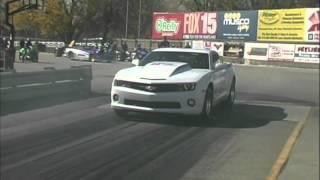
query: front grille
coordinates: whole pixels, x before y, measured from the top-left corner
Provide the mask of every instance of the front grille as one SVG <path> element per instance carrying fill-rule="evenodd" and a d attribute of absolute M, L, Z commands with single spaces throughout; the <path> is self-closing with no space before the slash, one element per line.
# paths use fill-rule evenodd
<path fill-rule="evenodd" d="M 130 105 L 142 107 L 155 108 L 164 108 L 173 109 L 177 109 L 181 108 L 181 107 L 180 103 L 176 102 L 150 102 L 134 100 L 125 99 L 124 102 L 125 105 Z"/>
<path fill-rule="evenodd" d="M 134 89 L 139 90 L 150 92 L 172 92 L 181 91 L 181 86 L 180 86 L 177 84 L 148 84 L 132 82 L 124 81 L 119 81 L 117 85 L 120 86 Z"/>

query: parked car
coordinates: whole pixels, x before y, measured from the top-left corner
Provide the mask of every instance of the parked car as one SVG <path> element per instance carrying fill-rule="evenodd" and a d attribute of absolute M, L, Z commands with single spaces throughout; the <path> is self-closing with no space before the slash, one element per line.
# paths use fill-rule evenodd
<path fill-rule="evenodd" d="M 235 89 L 236 79 L 232 64 L 226 64 L 222 63 L 217 52 L 205 49 L 201 50 L 178 48 L 163 48 L 154 50 L 141 60 L 136 59 L 131 62 L 137 66 L 121 70 L 115 75 L 111 91 L 111 106 L 118 115 L 122 116 L 131 111 L 170 113 L 189 114 L 199 114 L 205 119 L 211 119 L 216 105 L 223 103 L 224 107 L 229 108 L 233 105 L 235 98 Z"/>

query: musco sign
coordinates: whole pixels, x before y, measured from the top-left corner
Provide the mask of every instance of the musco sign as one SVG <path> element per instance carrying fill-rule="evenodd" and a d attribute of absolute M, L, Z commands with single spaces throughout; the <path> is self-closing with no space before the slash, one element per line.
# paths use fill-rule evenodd
<path fill-rule="evenodd" d="M 218 15 L 218 22 L 219 22 L 218 26 L 217 39 L 238 40 L 252 40 L 252 41 L 256 40 L 257 25 L 258 11 L 235 11 L 233 12 L 219 12 Z"/>

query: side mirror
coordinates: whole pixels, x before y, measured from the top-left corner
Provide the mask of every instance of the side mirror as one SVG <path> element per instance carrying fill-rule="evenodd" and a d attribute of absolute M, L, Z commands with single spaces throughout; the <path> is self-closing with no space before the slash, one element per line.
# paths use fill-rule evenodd
<path fill-rule="evenodd" d="M 220 62 L 216 62 L 215 64 L 215 68 L 217 68 L 222 64 Z"/>
<path fill-rule="evenodd" d="M 138 66 L 140 61 L 139 59 L 133 59 L 132 62 L 133 65 Z"/>

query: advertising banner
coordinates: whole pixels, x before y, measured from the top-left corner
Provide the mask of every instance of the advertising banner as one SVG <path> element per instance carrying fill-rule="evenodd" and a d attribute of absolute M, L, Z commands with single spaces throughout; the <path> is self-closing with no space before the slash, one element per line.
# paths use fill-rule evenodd
<path fill-rule="evenodd" d="M 268 54 L 269 44 L 265 43 L 245 43 L 245 45 L 244 58 L 247 59 L 259 60 L 266 61 L 268 60 Z"/>
<path fill-rule="evenodd" d="M 204 40 L 216 39 L 217 25 L 217 13 L 213 12 L 208 13 L 206 12 L 196 12 L 192 13 L 185 13 L 184 16 L 183 38 L 184 39 Z"/>
<path fill-rule="evenodd" d="M 175 40 L 181 40 L 183 37 L 183 26 L 184 14 L 182 13 L 155 13 L 154 12 L 153 17 L 152 40 L 153 39 L 163 39 L 166 35 L 167 39 Z"/>
<path fill-rule="evenodd" d="M 217 39 L 230 40 L 247 40 L 254 41 L 256 40 L 257 32 L 257 27 L 258 11 L 232 11 L 228 12 L 219 12 L 218 15 L 218 26 Z"/>
<path fill-rule="evenodd" d="M 269 44 L 268 60 L 288 61 L 293 61 L 294 58 L 295 46 L 294 44 Z"/>
<path fill-rule="evenodd" d="M 311 42 L 319 42 L 320 21 L 320 12 L 319 8 L 309 8 L 308 10 L 307 8 L 306 19 L 305 18 L 306 26 L 306 41 Z"/>
<path fill-rule="evenodd" d="M 286 42 L 303 42 L 305 39 L 305 15 L 306 9 L 284 9 L 280 10 L 259 10 L 258 24 L 257 39 L 259 41 L 268 41 L 277 42 L 281 41 Z"/>
<path fill-rule="evenodd" d="M 217 13 L 213 12 L 208 13 L 206 12 L 196 12 L 192 13 L 154 13 L 153 18 L 152 39 L 162 39 L 165 35 L 168 39 L 177 40 L 183 40 L 181 39 L 190 40 L 209 40 L 216 39 L 217 27 Z"/>
<path fill-rule="evenodd" d="M 196 40 L 198 41 L 193 41 L 192 44 L 192 48 L 195 49 L 210 49 L 215 51 L 220 55 L 218 56 L 223 56 L 224 47 L 224 43 L 222 42 L 214 42 L 208 41 Z"/>
<path fill-rule="evenodd" d="M 320 57 L 320 45 L 296 45 L 295 48 L 294 62 L 307 63 L 318 63 L 319 65 L 320 61 L 319 59 Z"/>

